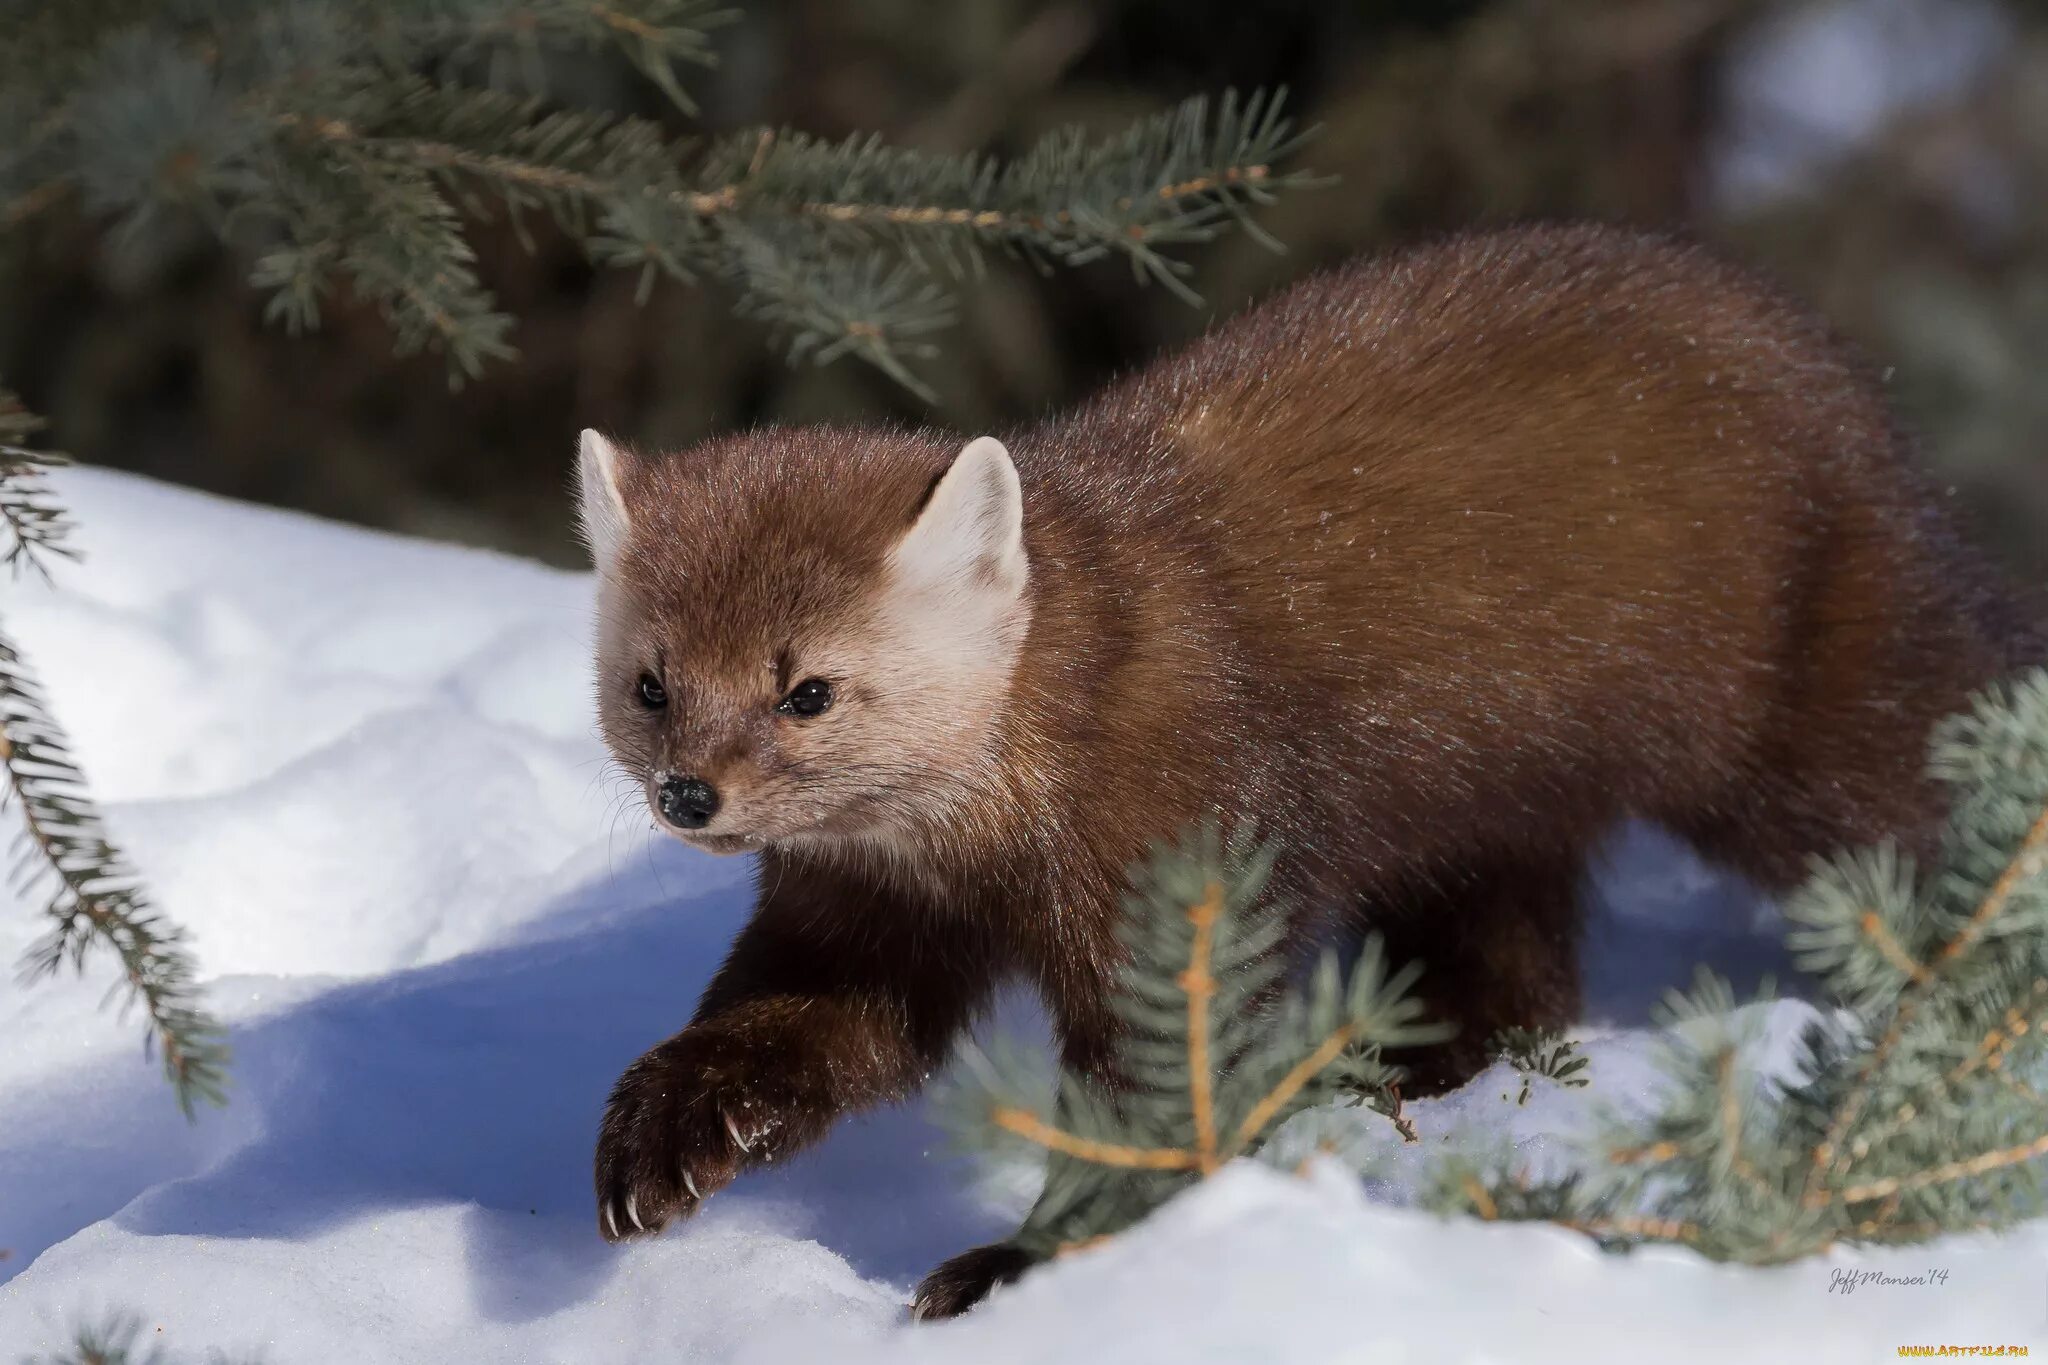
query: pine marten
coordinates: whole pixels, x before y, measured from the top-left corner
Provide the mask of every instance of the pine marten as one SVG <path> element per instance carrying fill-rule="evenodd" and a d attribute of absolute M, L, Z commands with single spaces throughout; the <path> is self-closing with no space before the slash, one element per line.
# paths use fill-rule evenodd
<path fill-rule="evenodd" d="M 815 1142 L 841 1114 L 909 1096 L 1006 977 L 1037 986 L 1068 1064 L 1111 1080 L 1113 920 L 1128 869 L 1154 843 L 1206 818 L 1249 823 L 1283 850 L 1273 893 L 1303 911 L 1299 941 L 1360 924 L 1424 967 L 1423 997 L 1457 1039 L 1409 1062 L 1411 1094 L 1452 1087 L 1476 1071 L 1501 1026 L 1567 1026 L 1578 1016 L 1576 899 L 1588 850 L 1626 816 L 1654 820 L 1767 889 L 1791 885 L 1810 855 L 1887 839 L 1926 852 L 1943 812 L 1921 765 L 1929 725 L 2035 647 L 2031 618 L 1960 539 L 1911 461 L 1878 386 L 1811 315 L 1713 254 L 1662 237 L 1570 225 L 1469 235 L 1314 275 L 1065 415 L 992 438 L 903 429 L 766 428 L 655 459 L 584 433 L 580 514 L 600 574 L 597 680 L 602 733 L 664 829 L 700 850 L 757 854 L 758 906 L 684 1029 L 629 1067 L 612 1092 L 596 1154 L 600 1230 L 612 1240 L 657 1231 L 750 1167 Z M 1022 1265 L 1000 1246 L 949 1261 L 920 1290 L 920 1314 L 957 1312 Z"/>

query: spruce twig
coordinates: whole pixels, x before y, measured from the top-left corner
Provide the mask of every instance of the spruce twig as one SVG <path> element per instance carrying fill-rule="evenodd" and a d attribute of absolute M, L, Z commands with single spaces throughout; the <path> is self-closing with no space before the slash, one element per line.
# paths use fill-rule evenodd
<path fill-rule="evenodd" d="M 1997 878 L 1959 930 L 1942 944 L 1931 966 L 1923 966 L 1895 943 L 1876 910 L 1864 911 L 1857 925 L 1886 947 L 1879 949 L 1907 980 L 1907 986 L 1882 1036 L 1859 1062 L 1856 1081 L 1841 1100 L 1821 1140 L 1815 1145 L 1804 1196 L 1809 1205 L 1833 1198 L 1823 1188 L 1826 1178 L 1839 1172 L 1846 1153 L 1845 1138 L 1864 1113 L 1888 1060 L 1915 1022 L 1919 1011 L 1942 979 L 1942 971 L 1961 960 L 1989 924 L 2007 910 L 2015 889 L 2042 871 L 2041 852 L 2048 843 L 2048 804 L 2044 804 Z"/>
<path fill-rule="evenodd" d="M 1128 1225 L 1189 1182 L 1209 1175 L 1234 1158 L 1254 1154 L 1288 1117 L 1326 1099 L 1369 1096 L 1401 1126 L 1396 1072 L 1379 1061 L 1380 1049 L 1436 1040 L 1446 1031 L 1420 1022 L 1420 1005 L 1408 996 L 1417 971 L 1389 972 L 1375 941 L 1347 978 L 1327 959 L 1299 995 L 1280 996 L 1285 909 L 1264 898 L 1272 853 L 1201 830 L 1138 871 L 1119 926 L 1129 958 L 1114 1005 L 1128 1032 L 1118 1051 L 1117 1069 L 1135 1083 L 1113 1096 L 1100 1093 L 1087 1077 L 1063 1073 L 1054 1084 L 1033 1084 L 1016 1058 L 1007 1064 L 968 1046 L 936 1100 L 944 1117 L 968 1145 L 1035 1151 L 1049 1160 L 1045 1192 L 1015 1239 L 1023 1248 L 1045 1257 L 1092 1244 Z"/>
<path fill-rule="evenodd" d="M 120 964 L 122 989 L 148 1019 L 147 1039 L 188 1118 L 199 1101 L 222 1101 L 227 1055 L 218 1023 L 200 1006 L 194 964 L 180 930 L 157 913 L 131 868 L 106 833 L 63 732 L 47 708 L 41 688 L 11 637 L 0 627 L 0 768 L 4 768 L 8 796 L 19 813 L 24 834 L 15 874 L 22 887 L 49 886 L 44 912 L 53 924 L 22 961 L 22 976 L 32 981 L 69 964 L 81 970 L 95 947 L 112 952 Z M 52 498 L 41 473 L 61 459 L 19 445 L 38 424 L 11 395 L 0 390 L 0 516 L 13 538 L 4 560 L 16 569 L 48 576 L 47 555 L 71 556 L 69 522 Z"/>
<path fill-rule="evenodd" d="M 1769 1264 L 1819 1252 L 1843 1242 L 1903 1243 L 1963 1230 L 1999 1227 L 2047 1210 L 2041 1175 L 2048 1156 L 2048 1099 L 2037 1084 L 2048 1066 L 2048 723 L 2048 671 L 2039 670 L 1976 697 L 1969 712 L 1942 724 L 1932 740 L 1931 771 L 1953 794 L 1940 865 L 1922 877 L 1888 848 L 1826 860 L 1787 905 L 1793 950 L 1825 983 L 1837 1007 L 1808 1028 L 1797 1077 L 1766 1088 L 1743 1065 L 1751 1044 L 1733 1018 L 1727 985 L 1709 977 L 1670 1005 L 1669 1092 L 1648 1115 L 1610 1117 L 1594 1173 L 1525 1190 L 1513 1200 L 1514 1214 L 1592 1231 L 1608 1247 L 1677 1240 L 1717 1258 Z M 1503 1177 L 1456 1167 L 1439 1177 L 1436 1203 L 1484 1216 L 1506 1216 Z"/>
<path fill-rule="evenodd" d="M 734 280 L 746 311 L 767 321 L 792 361 L 855 356 L 921 392 L 911 365 L 934 352 L 927 336 L 952 319 L 954 296 L 992 249 L 1049 267 L 1122 257 L 1137 276 L 1193 300 L 1182 250 L 1250 223 L 1249 210 L 1311 180 L 1280 165 L 1300 145 L 1278 92 L 1193 100 L 1103 138 L 1068 129 L 1047 136 L 1012 161 L 890 147 L 867 135 L 831 143 L 792 130 L 754 129 L 679 140 L 654 121 L 560 106 L 546 88 L 544 54 L 564 46 L 618 51 L 687 112 L 679 69 L 714 62 L 709 36 L 731 13 L 698 0 L 416 0 L 394 7 L 342 0 L 258 7 L 236 19 L 161 16 L 126 0 L 32 0 L 17 38 L 30 88 L 0 105 L 0 230 L 26 223 L 75 192 L 87 215 L 139 232 L 164 213 L 193 214 L 233 242 L 256 246 L 255 283 L 271 295 L 270 315 L 297 329 L 317 324 L 322 300 L 344 285 L 384 312 L 402 350 L 440 350 L 457 380 L 510 353 L 509 324 L 478 275 L 466 231 L 474 217 L 548 212 L 597 264 L 635 271 L 643 296 L 657 278 Z M 493 84 L 467 82 L 482 67 Z"/>

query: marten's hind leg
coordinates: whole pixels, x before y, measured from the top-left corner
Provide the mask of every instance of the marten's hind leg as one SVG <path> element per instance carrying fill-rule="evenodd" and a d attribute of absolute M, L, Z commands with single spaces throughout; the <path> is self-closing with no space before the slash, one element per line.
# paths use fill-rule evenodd
<path fill-rule="evenodd" d="M 1465 867 L 1406 889 L 1367 909 L 1367 927 L 1380 933 L 1394 966 L 1420 960 L 1424 971 L 1417 988 L 1431 1019 L 1452 1022 L 1459 1032 L 1445 1043 L 1388 1052 L 1386 1060 L 1408 1069 L 1407 1095 L 1427 1096 L 1455 1089 L 1490 1064 L 1494 1037 L 1508 1027 L 1563 1029 L 1576 1022 L 1581 1009 L 1578 952 L 1583 863 L 1577 856 L 1549 855 L 1542 857 L 1501 857 Z"/>

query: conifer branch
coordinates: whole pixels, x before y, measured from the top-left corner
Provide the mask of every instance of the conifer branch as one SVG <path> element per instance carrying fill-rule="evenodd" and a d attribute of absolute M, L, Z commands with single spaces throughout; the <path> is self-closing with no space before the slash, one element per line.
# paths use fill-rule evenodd
<path fill-rule="evenodd" d="M 942 1118 L 968 1145 L 987 1149 L 1006 1139 L 1049 1155 L 1044 1193 L 1013 1241 L 1040 1257 L 1090 1244 L 1129 1225 L 1187 1183 L 1207 1176 L 1235 1157 L 1255 1154 L 1285 1118 L 1322 1099 L 1369 1099 L 1400 1123 L 1396 1072 L 1379 1062 L 1379 1049 L 1441 1039 L 1446 1030 L 1424 1024 L 1410 993 L 1414 972 L 1388 972 L 1376 940 L 1370 943 L 1347 979 L 1328 958 L 1299 995 L 1280 996 L 1286 909 L 1264 896 L 1272 852 L 1201 829 L 1136 872 L 1118 928 L 1128 959 L 1113 1003 L 1126 1029 L 1115 1068 L 1135 1083 L 1110 1097 L 1081 1075 L 1064 1074 L 1044 1088 L 1023 1078 L 1023 1058 L 1005 1066 L 968 1047 L 935 1096 Z"/>
<path fill-rule="evenodd" d="M 1967 1056 L 1944 1073 L 1933 1089 L 1933 1099 L 1946 1099 L 1978 1070 L 1991 1071 L 2008 1090 L 2018 1085 L 2030 1099 L 2039 1099 L 2005 1067 L 2005 1060 L 2033 1030 L 2048 1024 L 2048 1013 L 2040 1013 L 2031 1019 L 2022 1010 L 2048 1005 L 2048 978 L 2036 978 L 2021 1001 L 2016 1001 L 1996 1027 L 1989 1027 Z M 1858 1147 L 1863 1153 L 1895 1137 L 1923 1116 L 1921 1108 L 1910 1100 L 1893 1108 L 1889 1118 L 1858 1135 Z M 1815 1197 L 1815 1187 L 1808 1185 L 1805 1197 Z"/>
<path fill-rule="evenodd" d="M 1884 1034 L 1861 1063 L 1856 1084 L 1847 1092 L 1821 1140 L 1815 1145 L 1804 1196 L 1809 1205 L 1824 1198 L 1822 1182 L 1841 1168 L 1845 1159 L 1843 1138 L 1861 1117 L 1887 1061 L 1912 1026 L 1925 999 L 1941 978 L 1942 971 L 1963 957 L 1991 923 L 2007 909 L 2016 889 L 2042 871 L 2041 854 L 2048 841 L 2048 805 L 2043 806 L 1993 883 L 1959 930 L 1942 944 L 1930 969 L 1908 972 L 1909 986 Z"/>
<path fill-rule="evenodd" d="M 2048 670 L 1975 697 L 1971 710 L 1936 729 L 1930 771 L 1951 790 L 1952 808 L 1939 866 L 1920 877 L 1886 848 L 1832 859 L 1786 904 L 1793 949 L 1839 1003 L 1809 1027 L 1794 1080 L 1764 1087 L 1740 1065 L 1747 1048 L 1726 984 L 1709 977 L 1666 1012 L 1674 1026 L 1665 1064 L 1671 1083 L 1652 1112 L 1613 1123 L 1589 1172 L 1524 1193 L 1494 1178 L 1478 1185 L 1503 1216 L 1539 1218 L 1597 1233 L 1605 1246 L 1660 1240 L 1673 1225 L 1690 1229 L 1682 1240 L 1710 1256 L 1753 1263 L 1779 1262 L 1852 1241 L 1904 1242 L 1964 1229 L 2000 1226 L 2044 1211 L 2042 1163 L 2048 1160 L 2048 1099 L 2034 1083 L 2048 1067 L 2048 696 Z M 1484 1215 L 1467 1172 L 1463 1183 L 1447 1178 L 1440 1202 Z"/>
<path fill-rule="evenodd" d="M 1105 138 L 1058 131 L 1009 162 L 888 147 L 870 136 L 829 143 L 794 131 L 755 129 L 680 141 L 649 120 L 560 107 L 547 96 L 539 54 L 564 46 L 616 50 L 686 110 L 678 69 L 714 61 L 707 34 L 731 15 L 703 0 L 417 0 L 395 9 L 358 0 L 314 0 L 323 24 L 260 5 L 237 22 L 166 19 L 126 0 L 31 0 L 25 39 L 43 113 L 31 123 L 0 110 L 0 231 L 27 221 L 75 188 L 91 218 L 138 230 L 166 212 L 196 216 L 232 242 L 256 247 L 255 283 L 271 295 L 269 315 L 295 329 L 318 325 L 323 300 L 345 286 L 384 312 L 401 350 L 440 350 L 458 381 L 510 352 L 510 326 L 477 273 L 468 230 L 478 216 L 546 211 L 600 265 L 635 271 L 643 298 L 656 279 L 727 278 L 794 362 L 856 357 L 922 393 L 911 366 L 934 353 L 928 335 L 952 321 L 956 293 L 993 249 L 1050 267 L 1121 256 L 1137 275 L 1193 300 L 1182 250 L 1249 222 L 1249 210 L 1311 179 L 1279 168 L 1299 144 L 1277 94 L 1192 101 Z M 463 84 L 480 61 L 513 90 Z"/>
<path fill-rule="evenodd" d="M 1611 1163 L 1624 1166 L 1641 1165 L 1656 1165 L 1676 1159 L 1681 1153 L 1677 1145 L 1667 1139 L 1639 1146 L 1627 1146 L 1610 1148 L 1605 1155 Z"/>
<path fill-rule="evenodd" d="M 218 1024 L 200 1007 L 194 963 L 178 928 L 153 909 L 138 879 L 107 835 L 71 756 L 65 735 L 48 710 L 40 687 L 12 638 L 0 628 L 0 770 L 4 770 L 7 796 L 20 815 L 24 842 L 16 873 L 21 886 L 50 885 L 45 911 L 53 926 L 30 950 L 22 965 L 23 979 L 34 980 L 69 964 L 81 969 L 95 947 L 111 952 L 120 965 L 121 990 L 141 1007 L 148 1023 L 148 1046 L 157 1053 L 182 1109 L 190 1116 L 200 1100 L 218 1103 L 223 1099 L 227 1054 Z M 69 522 L 42 478 L 43 470 L 61 459 L 19 445 L 39 424 L 10 393 L 0 389 L 0 518 L 13 538 L 4 559 L 9 565 L 48 577 L 47 555 L 72 557 Z"/>

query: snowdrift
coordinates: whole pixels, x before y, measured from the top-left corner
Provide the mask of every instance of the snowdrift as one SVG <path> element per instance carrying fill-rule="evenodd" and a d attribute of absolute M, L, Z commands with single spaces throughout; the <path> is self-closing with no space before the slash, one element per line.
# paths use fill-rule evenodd
<path fill-rule="evenodd" d="M 1647 1090 L 1646 1004 L 1704 959 L 1747 979 L 1776 962 L 1768 913 L 1649 834 L 1623 839 L 1605 872 L 1589 961 L 1591 1091 L 1534 1087 L 1500 1070 L 1416 1114 L 1424 1142 L 1401 1150 L 1388 1132 L 1384 1174 L 1364 1184 L 1329 1165 L 1299 1176 L 1235 1167 L 1121 1240 L 1062 1260 L 958 1323 L 913 1329 L 903 1318 L 909 1285 L 939 1258 L 1002 1233 L 1029 1199 L 1029 1173 L 967 1170 L 915 1107 L 847 1124 L 815 1154 L 741 1181 L 694 1222 L 649 1244 L 612 1249 L 597 1238 L 588 1180 L 591 1143 L 604 1092 L 623 1065 L 680 1024 L 747 908 L 748 868 L 652 839 L 637 799 L 606 770 L 586 694 L 589 579 L 487 554 L 346 529 L 91 470 L 58 475 L 88 561 L 9 592 L 4 614 L 45 679 L 113 828 L 167 911 L 188 926 L 236 1050 L 232 1105 L 186 1125 L 127 1023 L 102 1010 L 106 971 L 0 996 L 0 1358 L 63 1350 L 77 1324 L 127 1308 L 178 1358 L 252 1349 L 271 1362 L 704 1362 L 732 1360 L 1225 1361 L 1876 1360 L 1907 1346 L 2048 1346 L 2048 1233 L 2041 1228 L 1767 1270 L 1717 1266 L 1675 1249 L 1614 1258 L 1560 1229 L 1441 1221 L 1403 1205 L 1432 1144 L 1510 1140 L 1551 1161 L 1593 1095 L 1622 1102 Z M 0 895 L 0 957 L 15 959 L 40 929 L 33 904 Z M 1837 1270 L 1924 1280 L 1843 1290 Z M 1783 1004 L 1772 1031 L 1786 1036 L 1802 1006 Z"/>

